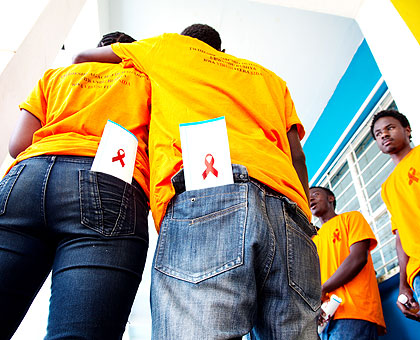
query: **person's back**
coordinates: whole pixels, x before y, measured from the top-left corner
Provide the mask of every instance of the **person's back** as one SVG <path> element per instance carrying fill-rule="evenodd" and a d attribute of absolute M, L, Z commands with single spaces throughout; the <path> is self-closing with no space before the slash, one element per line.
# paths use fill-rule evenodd
<path fill-rule="evenodd" d="M 100 51 L 88 51 L 81 54 L 76 61 L 97 60 L 118 62 L 122 59 L 127 67 L 133 66 L 149 75 L 152 88 L 152 105 L 149 144 L 151 172 L 151 208 L 157 228 L 160 232 L 152 274 L 151 298 L 153 339 L 238 339 L 249 332 L 255 339 L 317 339 L 316 324 L 320 300 L 320 283 L 318 262 L 311 237 L 317 232 L 309 222 L 310 214 L 307 198 L 307 175 L 304 155 L 300 143 L 304 132 L 284 81 L 258 64 L 222 53 L 218 33 L 209 26 L 198 24 L 188 28 L 181 34 L 167 34 L 129 44 L 115 44 Z M 179 125 L 213 119 L 222 116 L 226 118 L 234 184 L 187 191 L 185 187 Z"/>
<path fill-rule="evenodd" d="M 16 157 L 16 162 L 32 157 L 44 154 L 67 155 L 95 157 L 96 152 L 107 120 L 111 120 L 123 126 L 137 137 L 139 141 L 134 177 L 148 196 L 149 192 L 149 169 L 147 152 L 150 98 L 150 84 L 147 76 L 132 69 L 124 69 L 120 65 L 99 63 L 84 63 L 46 71 L 43 77 L 26 101 L 21 104 L 20 108 L 29 111 L 41 121 L 42 126 L 34 133 L 32 144 Z"/>
<path fill-rule="evenodd" d="M 284 81 L 270 71 L 255 63 L 220 52 L 198 39 L 176 34 L 166 34 L 128 45 L 121 44 L 111 45 L 115 52 L 127 54 L 127 58 L 145 54 L 138 65 L 144 68 L 152 79 L 152 87 L 157 84 L 152 97 L 152 118 L 150 128 L 150 156 L 151 164 L 160 164 L 151 168 L 151 189 L 155 194 L 151 194 L 151 204 L 156 224 L 160 224 L 167 203 L 174 193 L 166 184 L 165 179 L 172 177 L 182 167 L 181 145 L 179 135 L 179 124 L 200 121 L 225 116 L 227 126 L 232 162 L 246 166 L 250 176 L 256 178 L 275 190 L 281 192 L 295 202 L 310 216 L 305 193 L 291 162 L 290 148 L 286 133 L 292 125 L 297 125 L 301 139 L 304 134 L 303 128 L 296 114 L 293 102 Z M 161 148 L 161 145 L 174 145 L 176 152 L 169 148 Z"/>
<path fill-rule="evenodd" d="M 89 63 L 47 71 L 29 96 L 21 105 L 20 119 L 10 141 L 9 151 L 17 159 L 0 184 L 0 301 L 0 338 L 9 339 L 19 325 L 45 279 L 52 269 L 51 296 L 46 339 L 67 338 L 84 338 L 121 339 L 143 273 L 148 247 L 148 212 L 149 170 L 147 152 L 148 126 L 150 118 L 150 84 L 147 76 L 134 70 L 124 70 L 120 65 Z M 129 183 L 105 173 L 90 170 L 103 131 L 108 119 L 120 124 L 136 136 L 138 145 L 133 179 Z"/>

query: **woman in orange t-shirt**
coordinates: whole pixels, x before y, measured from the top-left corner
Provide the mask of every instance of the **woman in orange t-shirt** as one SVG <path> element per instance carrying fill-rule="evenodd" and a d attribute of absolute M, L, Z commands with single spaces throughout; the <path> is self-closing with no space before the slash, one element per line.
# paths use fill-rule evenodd
<path fill-rule="evenodd" d="M 0 339 L 11 339 L 42 284 L 52 270 L 50 307 L 46 339 L 121 339 L 143 272 L 148 246 L 147 217 L 148 213 L 149 173 L 147 150 L 150 86 L 147 76 L 132 69 L 123 69 L 120 65 L 92 63 L 48 70 L 25 102 L 21 104 L 21 117 L 10 143 L 10 153 L 17 159 L 0 184 Z M 133 180 L 131 184 L 110 175 L 90 170 L 107 119 L 120 124 L 135 135 L 139 141 Z"/>

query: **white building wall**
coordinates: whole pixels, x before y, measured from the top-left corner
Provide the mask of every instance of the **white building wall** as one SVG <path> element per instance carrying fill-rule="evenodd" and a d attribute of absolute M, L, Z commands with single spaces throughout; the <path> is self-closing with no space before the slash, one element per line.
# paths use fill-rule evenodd
<path fill-rule="evenodd" d="M 363 33 L 381 72 L 400 111 L 408 117 L 413 131 L 413 139 L 416 145 L 420 139 L 420 112 L 419 105 L 420 83 L 420 46 L 415 38 L 395 8 L 389 0 L 366 0 L 361 7 L 356 19 Z"/>
<path fill-rule="evenodd" d="M 0 135 L 0 164 L 8 154 L 8 142 L 19 115 L 18 105 L 25 99 L 46 69 L 50 68 L 66 37 L 86 0 L 65 0 L 35 1 L 31 5 L 31 0 L 14 0 L 14 5 L 3 11 L 6 5 L 1 4 L 2 17 L 14 19 L 7 21 L 7 30 L 2 32 L 9 32 L 9 45 L 5 46 L 0 67 L 0 124 L 2 131 Z M 32 18 L 29 24 L 25 24 L 25 12 Z M 40 12 L 35 21 L 33 13 Z"/>

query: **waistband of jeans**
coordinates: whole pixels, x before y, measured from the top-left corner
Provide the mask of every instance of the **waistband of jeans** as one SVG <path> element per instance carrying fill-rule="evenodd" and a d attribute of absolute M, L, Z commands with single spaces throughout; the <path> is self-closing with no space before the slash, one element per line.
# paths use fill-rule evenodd
<path fill-rule="evenodd" d="M 67 161 L 74 162 L 87 163 L 92 163 L 94 158 L 95 157 L 89 156 L 68 155 L 55 155 L 46 154 L 42 155 L 39 155 L 30 157 L 25 159 L 20 162 L 22 162 L 40 159 L 49 160 L 54 160 L 54 162 L 58 162 L 62 161 L 66 162 Z"/>
<path fill-rule="evenodd" d="M 232 164 L 232 168 L 233 178 L 234 183 L 243 183 L 250 182 L 250 178 L 247 171 L 246 167 L 238 164 Z M 180 169 L 172 178 L 171 181 L 176 193 L 179 194 L 185 191 L 186 190 L 185 183 L 184 173 L 184 169 Z"/>
<path fill-rule="evenodd" d="M 65 162 L 85 164 L 91 164 L 95 158 L 91 156 L 62 155 L 52 155 L 44 154 L 46 155 L 41 155 L 30 157 L 18 163 L 26 163 L 30 162 L 34 160 L 45 160 L 50 161 L 54 163 Z M 147 195 L 145 193 L 143 189 L 139 183 L 133 177 L 131 184 L 141 191 L 144 196 L 146 201 L 148 201 Z"/>
<path fill-rule="evenodd" d="M 302 209 L 293 201 L 281 193 L 273 189 L 267 185 L 258 180 L 254 178 L 249 176 L 247 169 L 245 166 L 238 164 L 232 164 L 232 170 L 234 183 L 252 183 L 258 187 L 267 194 L 271 196 L 276 197 L 282 200 L 285 204 L 285 208 L 290 212 L 294 213 L 298 219 L 302 218 L 308 222 L 309 222 L 308 218 Z M 176 194 L 180 194 L 186 190 L 185 186 L 184 169 L 180 169 L 172 178 L 171 180 L 176 193 Z"/>
<path fill-rule="evenodd" d="M 245 166 L 238 164 L 232 164 L 232 168 L 233 180 L 234 183 L 246 183 L 251 182 L 258 186 L 261 190 L 265 191 L 268 195 L 276 196 L 280 198 L 285 197 L 284 195 L 265 184 L 254 178 L 249 176 L 247 169 Z M 186 190 L 185 183 L 184 173 L 184 169 L 180 169 L 171 179 L 173 185 L 176 193 L 179 194 Z"/>

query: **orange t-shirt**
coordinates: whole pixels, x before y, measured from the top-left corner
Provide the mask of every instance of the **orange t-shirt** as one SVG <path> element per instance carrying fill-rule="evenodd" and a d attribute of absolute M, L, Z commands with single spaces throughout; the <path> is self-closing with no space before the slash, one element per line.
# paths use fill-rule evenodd
<path fill-rule="evenodd" d="M 147 152 L 148 132 L 150 117 L 150 82 L 146 75 L 133 69 L 125 69 L 121 65 L 98 63 L 84 63 L 46 71 L 44 75 L 20 108 L 28 111 L 40 120 L 42 127 L 34 133 L 32 145 L 18 155 L 14 164 L 25 159 L 44 154 L 86 156 L 95 156 L 103 130 L 108 119 L 114 121 L 133 133 L 139 141 L 134 172 L 134 178 L 141 186 L 149 197 L 149 165 Z"/>
<path fill-rule="evenodd" d="M 272 72 L 255 63 L 220 52 L 197 39 L 176 34 L 164 34 L 160 36 L 128 44 L 112 44 L 113 51 L 125 62 L 126 67 L 134 66 L 149 75 L 152 87 L 152 106 L 149 143 L 150 149 L 151 185 L 151 209 L 158 230 L 164 216 L 167 205 L 175 193 L 170 178 L 182 168 L 182 161 L 179 124 L 202 121 L 224 116 L 226 120 L 232 163 L 246 166 L 250 176 L 262 182 L 296 202 L 310 219 L 311 215 L 304 189 L 292 164 L 287 134 L 292 125 L 297 125 L 300 138 L 304 137 L 304 130 L 296 113 L 292 99 L 284 81 Z"/>
<path fill-rule="evenodd" d="M 317 235 L 312 238 L 317 247 L 320 261 L 321 277 L 321 283 L 324 284 L 336 271 L 342 263 L 350 254 L 350 246 L 355 243 L 363 240 L 370 239 L 370 251 L 376 247 L 377 243 L 376 239 L 369 225 L 361 213 L 355 211 L 339 214 L 323 224 Z M 385 327 L 380 296 L 372 260 L 369 252 L 367 265 L 349 282 L 343 286 L 329 293 L 330 295 L 334 294 L 341 298 L 342 302 L 334 315 L 334 319 L 360 319 L 369 321 Z"/>
<path fill-rule="evenodd" d="M 408 282 L 412 288 L 415 276 L 420 273 L 420 145 L 413 149 L 398 163 L 393 171 L 382 185 L 381 195 L 391 215 L 392 232 L 398 231 L 404 252 L 410 257 L 406 269 Z"/>

